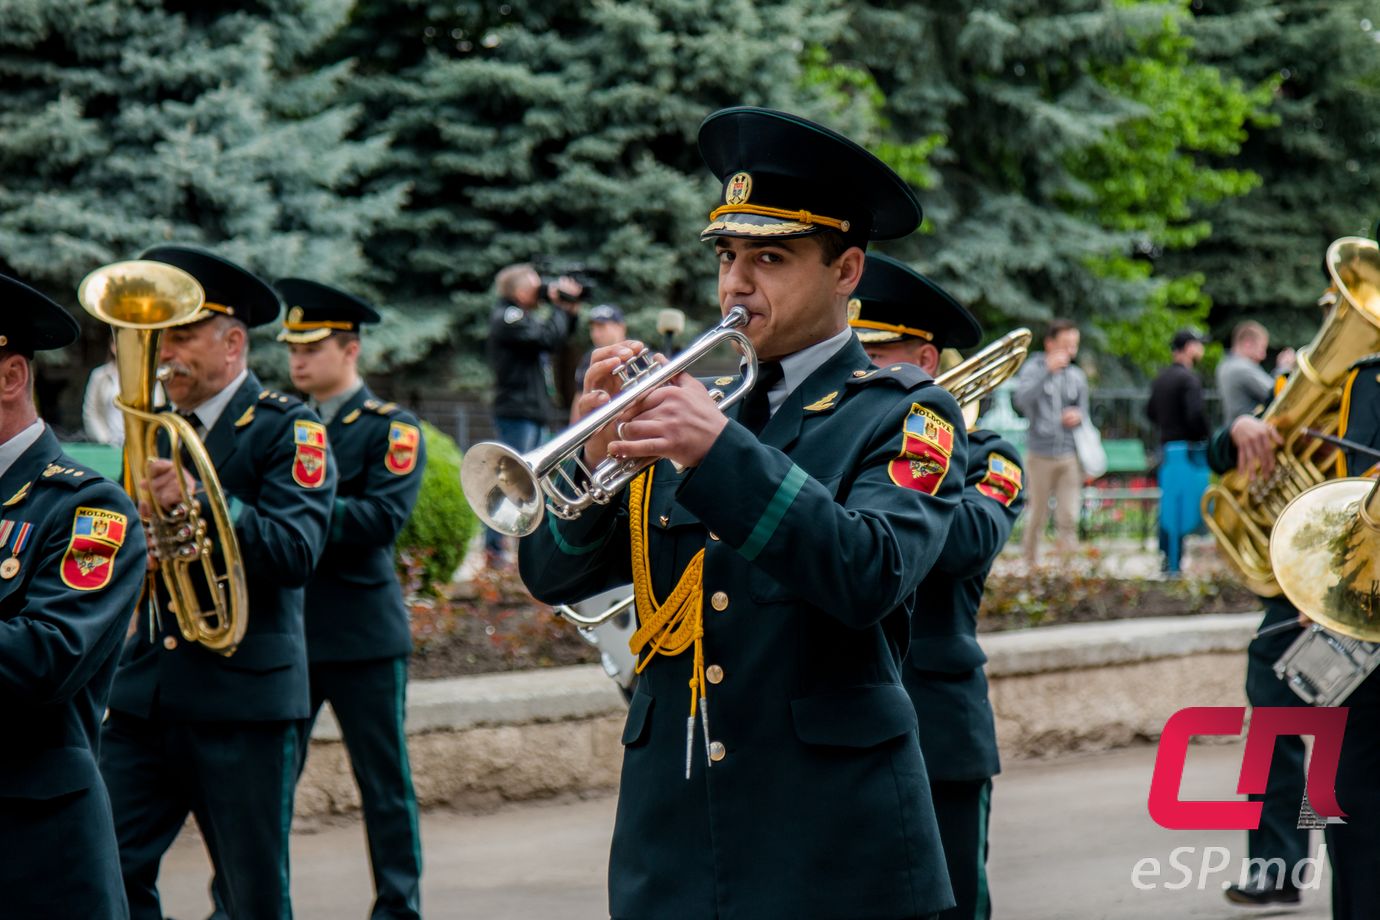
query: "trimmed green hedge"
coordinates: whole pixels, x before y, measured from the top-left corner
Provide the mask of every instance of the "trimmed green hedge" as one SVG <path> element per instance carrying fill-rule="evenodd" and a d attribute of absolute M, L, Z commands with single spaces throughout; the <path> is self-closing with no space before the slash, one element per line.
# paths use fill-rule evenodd
<path fill-rule="evenodd" d="M 480 524 L 464 497 L 460 483 L 461 453 L 455 441 L 424 421 L 421 425 L 428 455 L 420 493 L 412 515 L 399 534 L 397 545 L 399 569 L 409 574 L 409 586 L 434 594 L 447 585 L 464 556 L 466 548 Z"/>

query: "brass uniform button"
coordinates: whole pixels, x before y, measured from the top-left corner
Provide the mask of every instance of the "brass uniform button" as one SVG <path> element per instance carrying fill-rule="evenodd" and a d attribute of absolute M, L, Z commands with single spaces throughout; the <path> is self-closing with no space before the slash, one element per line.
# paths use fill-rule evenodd
<path fill-rule="evenodd" d="M 164 648 L 170 651 L 175 649 L 178 644 L 177 639 L 171 636 L 166 636 L 163 640 L 163 644 Z"/>
<path fill-rule="evenodd" d="M 720 540 L 720 537 L 715 533 L 711 531 L 709 534 L 709 537 L 711 540 L 716 542 Z"/>
<path fill-rule="evenodd" d="M 861 378 L 867 375 L 867 371 L 861 370 L 855 370 L 852 375 L 856 378 Z"/>
<path fill-rule="evenodd" d="M 727 608 L 729 601 L 728 595 L 722 591 L 716 591 L 711 598 L 711 606 L 717 611 L 723 611 Z"/>
<path fill-rule="evenodd" d="M 711 684 L 720 684 L 724 677 L 724 673 L 722 667 L 715 665 L 711 665 L 706 670 L 706 677 Z"/>
<path fill-rule="evenodd" d="M 719 741 L 712 741 L 709 746 L 709 756 L 711 761 L 716 762 L 722 761 L 726 756 L 726 749 L 723 743 Z"/>

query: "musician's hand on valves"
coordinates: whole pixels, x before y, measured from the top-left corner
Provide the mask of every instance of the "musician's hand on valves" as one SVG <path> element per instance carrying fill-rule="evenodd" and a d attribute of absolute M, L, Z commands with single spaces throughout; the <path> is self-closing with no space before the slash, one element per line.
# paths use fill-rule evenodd
<path fill-rule="evenodd" d="M 1244 415 L 1239 417 L 1232 423 L 1229 434 L 1237 450 L 1238 457 L 1237 466 L 1238 470 L 1249 477 L 1269 477 L 1273 471 L 1275 464 L 1275 448 L 1282 444 L 1282 438 L 1274 427 L 1253 416 Z"/>
<path fill-rule="evenodd" d="M 146 487 L 162 511 L 166 512 L 183 502 L 183 488 L 188 496 L 196 492 L 196 480 L 184 470 L 180 471 L 184 482 L 179 483 L 179 471 L 170 460 L 158 458 L 148 461 L 148 477 L 145 481 Z"/>
<path fill-rule="evenodd" d="M 622 458 L 668 458 L 683 467 L 694 467 L 700 463 L 729 421 L 703 384 L 688 374 L 681 373 L 667 384 L 654 390 L 639 402 L 631 419 L 612 426 L 618 430 L 617 439 L 607 446 L 610 454 Z"/>
<path fill-rule="evenodd" d="M 605 404 L 621 390 L 621 382 L 615 374 L 617 368 L 644 350 L 643 343 L 630 340 L 597 348 L 592 352 L 590 366 L 585 375 L 582 395 L 576 402 L 576 416 L 582 419 Z M 589 438 L 584 447 L 584 460 L 591 468 L 606 458 L 609 441 L 615 440 L 614 425 L 609 425 Z"/>

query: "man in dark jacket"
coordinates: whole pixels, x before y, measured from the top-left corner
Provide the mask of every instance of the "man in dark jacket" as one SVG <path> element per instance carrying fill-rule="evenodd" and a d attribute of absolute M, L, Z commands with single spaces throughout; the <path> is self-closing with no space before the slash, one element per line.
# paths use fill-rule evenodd
<path fill-rule="evenodd" d="M 416 504 L 425 464 L 425 448 L 417 418 L 396 405 L 376 399 L 358 374 L 361 326 L 381 319 L 371 305 L 348 293 L 310 280 L 290 278 L 275 283 L 289 311 L 279 340 L 289 343 L 292 383 L 307 395 L 326 426 L 339 477 L 326 550 L 306 591 L 305 606 L 311 697 L 311 715 L 303 724 L 300 748 L 304 762 L 311 728 L 324 701 L 331 702 L 361 795 L 376 897 L 371 916 L 375 920 L 415 920 L 420 917 L 420 842 L 417 805 L 411 779 L 404 727 L 407 662 L 412 647 L 408 618 L 394 566 L 394 540 Z"/>
<path fill-rule="evenodd" d="M 160 359 L 172 372 L 164 385 L 172 406 L 199 432 L 225 493 L 247 576 L 248 628 L 233 655 L 219 654 L 183 637 L 161 582 L 125 645 L 103 734 L 100 767 L 110 789 L 126 893 L 135 920 L 162 920 L 156 881 L 161 860 L 191 812 L 205 837 L 226 909 L 235 920 L 290 917 L 288 838 L 298 761 L 299 722 L 310 713 L 302 594 L 325 544 L 337 478 L 320 418 L 298 400 L 265 388 L 247 367 L 248 329 L 277 319 L 281 303 L 271 287 L 241 267 L 200 249 L 159 245 L 142 257 L 172 264 L 192 274 L 205 289 L 206 307 L 188 322 L 163 331 Z M 176 470 L 165 458 L 150 462 L 149 489 L 161 509 L 172 509 L 182 500 Z M 184 485 L 191 495 L 203 490 L 187 470 Z"/>
<path fill-rule="evenodd" d="M 916 730 L 916 715 L 900 679 L 917 588 L 940 553 L 961 494 L 966 435 L 955 401 L 916 366 L 873 367 L 846 322 L 847 301 L 861 277 L 866 243 L 912 233 L 921 216 L 914 194 L 887 166 L 847 139 L 796 116 L 751 107 L 712 113 L 700 128 L 699 147 L 724 192 L 701 236 L 717 247 L 720 311 L 747 310 L 746 332 L 761 361 L 754 390 L 725 415 L 701 382 L 686 374 L 646 396 L 634 416 L 608 427 L 585 445 L 588 464 L 609 456 L 662 458 L 615 501 L 563 522 L 553 515 L 519 545 L 525 583 L 545 602 L 572 602 L 629 580 L 636 586 L 641 672 L 623 736 L 625 756 L 609 871 L 610 913 L 615 920 L 818 920 L 916 920 L 953 904 Z M 627 342 L 596 350 L 579 410 L 587 414 L 618 390 L 612 370 L 640 347 Z M 732 375 L 711 381 L 729 391 Z"/>
<path fill-rule="evenodd" d="M 1164 572 L 1176 576 L 1180 571 L 1184 537 L 1201 526 L 1201 498 L 1209 483 L 1206 444 L 1210 431 L 1204 406 L 1202 383 L 1193 369 L 1205 352 L 1201 337 L 1194 330 L 1179 330 L 1171 341 L 1172 363 L 1153 380 L 1146 416 L 1158 427 L 1161 450 L 1158 478 L 1161 493 L 1158 528 L 1160 549 L 1164 555 Z"/>
<path fill-rule="evenodd" d="M 940 915 L 943 920 L 968 920 L 992 916 L 986 872 L 992 779 L 1000 770 L 995 727 L 983 665 L 987 659 L 976 641 L 977 617 L 987 577 L 1025 504 L 1020 456 L 1012 445 L 993 431 L 970 429 L 964 493 L 940 558 L 918 589 L 904 684 L 916 709 L 920 742 L 956 905 Z M 942 347 L 965 348 L 978 344 L 982 330 L 969 312 L 930 279 L 888 256 L 869 254 L 863 279 L 850 303 L 850 322 L 872 361 L 883 368 L 901 362 L 917 365 L 931 375 L 938 373 Z"/>
<path fill-rule="evenodd" d="M 3 714 L 4 753 L 0 760 L 0 915 L 18 920 L 70 917 L 117 920 L 128 917 L 106 787 L 97 769 L 100 730 L 125 630 L 143 583 L 146 556 L 144 536 L 134 505 L 120 487 L 65 456 L 52 430 L 37 417 L 32 396 L 34 351 L 62 348 L 78 339 L 79 324 L 56 303 L 20 282 L 0 274 L 0 558 L 0 710 Z"/>
<path fill-rule="evenodd" d="M 555 411 L 548 363 L 550 353 L 563 346 L 575 328 L 582 287 L 570 277 L 563 277 L 545 287 L 546 300 L 555 308 L 547 315 L 538 314 L 543 288 L 540 275 L 529 262 L 505 267 L 496 274 L 497 302 L 491 314 L 487 347 L 488 360 L 494 376 L 493 416 L 497 440 L 524 454 L 535 447 Z M 505 553 L 502 535 L 490 528 L 486 533 L 486 558 L 491 567 L 503 565 Z"/>

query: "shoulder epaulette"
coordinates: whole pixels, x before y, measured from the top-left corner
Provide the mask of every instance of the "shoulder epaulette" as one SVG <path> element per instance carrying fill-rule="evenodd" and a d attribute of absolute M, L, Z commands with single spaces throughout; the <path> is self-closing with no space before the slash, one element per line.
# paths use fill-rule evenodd
<path fill-rule="evenodd" d="M 49 463 L 39 476 L 39 480 L 48 482 L 64 484 L 71 488 L 78 488 L 88 483 L 102 481 L 103 477 L 92 469 L 78 465 L 69 465 L 59 462 Z M 68 460 L 64 457 L 59 460 Z"/>
<path fill-rule="evenodd" d="M 866 385 L 884 382 L 910 389 L 933 380 L 932 376 L 916 365 L 907 363 L 900 363 L 864 370 L 855 370 L 847 382 L 851 385 Z"/>
<path fill-rule="evenodd" d="M 265 389 L 258 395 L 258 405 L 285 410 L 301 402 L 297 397 L 274 390 Z"/>
<path fill-rule="evenodd" d="M 366 400 L 363 404 L 363 408 L 379 415 L 387 417 L 398 414 L 400 410 L 397 404 L 393 402 L 384 402 L 373 398 Z"/>

